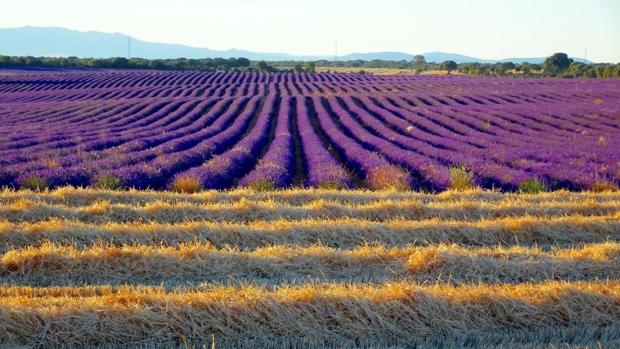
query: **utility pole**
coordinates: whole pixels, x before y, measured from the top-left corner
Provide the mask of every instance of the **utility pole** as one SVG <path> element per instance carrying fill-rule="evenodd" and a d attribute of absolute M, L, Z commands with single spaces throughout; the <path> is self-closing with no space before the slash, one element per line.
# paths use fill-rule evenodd
<path fill-rule="evenodd" d="M 128 59 L 131 59 L 131 37 L 129 33 L 128 36 L 128 40 L 127 55 Z"/>
<path fill-rule="evenodd" d="M 337 68 L 338 52 L 338 42 L 336 39 L 335 44 L 335 49 L 334 62 L 334 66 L 335 70 Z"/>
<path fill-rule="evenodd" d="M 587 47 L 585 47 L 584 54 L 584 58 L 585 62 L 583 63 L 587 64 Z"/>

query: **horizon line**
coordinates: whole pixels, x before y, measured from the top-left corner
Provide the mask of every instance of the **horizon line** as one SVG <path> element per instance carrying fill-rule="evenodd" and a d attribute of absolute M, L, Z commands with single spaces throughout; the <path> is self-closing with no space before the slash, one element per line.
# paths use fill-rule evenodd
<path fill-rule="evenodd" d="M 38 28 L 36 29 L 58 29 L 81 33 L 93 33 L 124 36 L 139 41 L 150 44 L 175 45 L 195 49 L 204 49 L 221 52 L 242 51 L 255 54 L 275 54 L 291 56 L 292 61 L 296 57 L 312 57 L 317 60 L 328 60 L 333 59 L 334 54 L 293 54 L 286 52 L 262 51 L 254 51 L 246 49 L 231 48 L 225 49 L 216 49 L 175 42 L 153 41 L 141 39 L 130 34 L 115 31 L 83 30 L 54 25 L 48 26 L 24 25 L 22 26 L 0 27 L 0 30 L 11 29 Z M 557 52 L 549 53 L 545 55 L 512 56 L 500 58 L 490 58 L 486 57 L 482 58 L 475 55 L 446 51 L 437 50 L 418 53 L 412 53 L 404 51 L 392 50 L 378 50 L 376 51 L 354 51 L 339 55 L 337 56 L 342 57 L 350 55 L 356 55 L 391 53 L 403 54 L 412 56 L 434 54 L 438 53 L 440 54 L 457 55 L 478 60 L 495 61 L 506 61 L 512 59 L 526 59 L 530 58 L 535 59 L 546 58 Z M 586 61 L 590 63 L 620 63 L 618 62 L 599 62 L 583 57 L 568 55 L 571 59 Z M 41 56 L 44 57 L 63 57 L 61 56 Z M 396 62 L 402 60 L 392 60 Z M 241 58 L 242 56 L 236 57 Z"/>

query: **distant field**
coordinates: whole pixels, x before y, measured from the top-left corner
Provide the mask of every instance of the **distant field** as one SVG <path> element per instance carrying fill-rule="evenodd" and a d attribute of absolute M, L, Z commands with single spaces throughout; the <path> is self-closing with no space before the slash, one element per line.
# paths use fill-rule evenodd
<path fill-rule="evenodd" d="M 348 73 L 359 73 L 360 71 L 364 71 L 367 73 L 378 75 L 408 75 L 415 74 L 415 69 L 391 68 L 373 68 L 351 67 L 317 67 L 315 71 L 323 73 L 327 72 Z M 448 72 L 444 70 L 423 70 L 419 75 L 448 75 Z M 542 70 L 535 70 L 530 72 L 533 74 L 543 74 Z M 468 75 L 454 71 L 449 74 L 452 75 Z M 513 70 L 511 73 L 518 74 L 518 72 Z"/>
<path fill-rule="evenodd" d="M 615 347 L 620 341 L 620 193 L 573 193 L 565 191 L 534 195 L 476 191 L 429 194 L 389 191 L 298 190 L 266 192 L 239 190 L 226 192 L 210 191 L 192 195 L 149 191 L 100 191 L 65 188 L 51 192 L 8 191 L 0 192 L 0 346 L 53 347 L 110 346 L 121 345 L 155 347 L 328 347 L 403 348 L 418 345 L 423 348 L 500 347 Z"/>
<path fill-rule="evenodd" d="M 379 75 L 405 75 L 416 74 L 414 69 L 386 68 L 379 68 L 345 67 L 317 67 L 315 71 L 322 73 L 328 72 L 347 73 L 357 73 L 362 70 L 368 73 Z M 428 70 L 422 72 L 421 75 L 447 75 L 447 71 L 439 70 Z M 452 72 L 451 75 L 461 75 L 457 72 Z"/>

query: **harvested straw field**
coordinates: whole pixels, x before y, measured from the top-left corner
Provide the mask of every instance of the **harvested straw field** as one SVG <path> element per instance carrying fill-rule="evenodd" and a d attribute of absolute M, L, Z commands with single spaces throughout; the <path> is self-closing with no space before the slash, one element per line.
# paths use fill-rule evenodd
<path fill-rule="evenodd" d="M 279 348 L 464 348 L 615 347 L 620 346 L 620 192 L 597 193 L 560 191 L 536 194 L 505 193 L 479 190 L 433 194 L 411 192 L 350 190 L 208 191 L 192 194 L 155 191 L 112 191 L 68 188 L 40 192 L 3 190 L 0 198 L 0 347 L 169 347 L 192 348 L 262 347 Z"/>

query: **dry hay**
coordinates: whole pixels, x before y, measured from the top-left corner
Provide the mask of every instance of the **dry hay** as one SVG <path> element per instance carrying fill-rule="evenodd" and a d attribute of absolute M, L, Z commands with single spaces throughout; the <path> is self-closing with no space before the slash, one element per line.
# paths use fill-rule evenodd
<path fill-rule="evenodd" d="M 419 193 L 318 190 L 202 192 L 191 194 L 139 191 L 124 192 L 65 188 L 50 192 L 5 191 L 0 194 L 0 347 L 217 347 L 327 348 L 334 347 L 381 348 L 471 348 L 475 347 L 528 348 L 618 347 L 620 338 L 620 194 L 555 192 L 532 195 L 506 194 L 485 191 L 447 192 L 435 195 Z"/>

